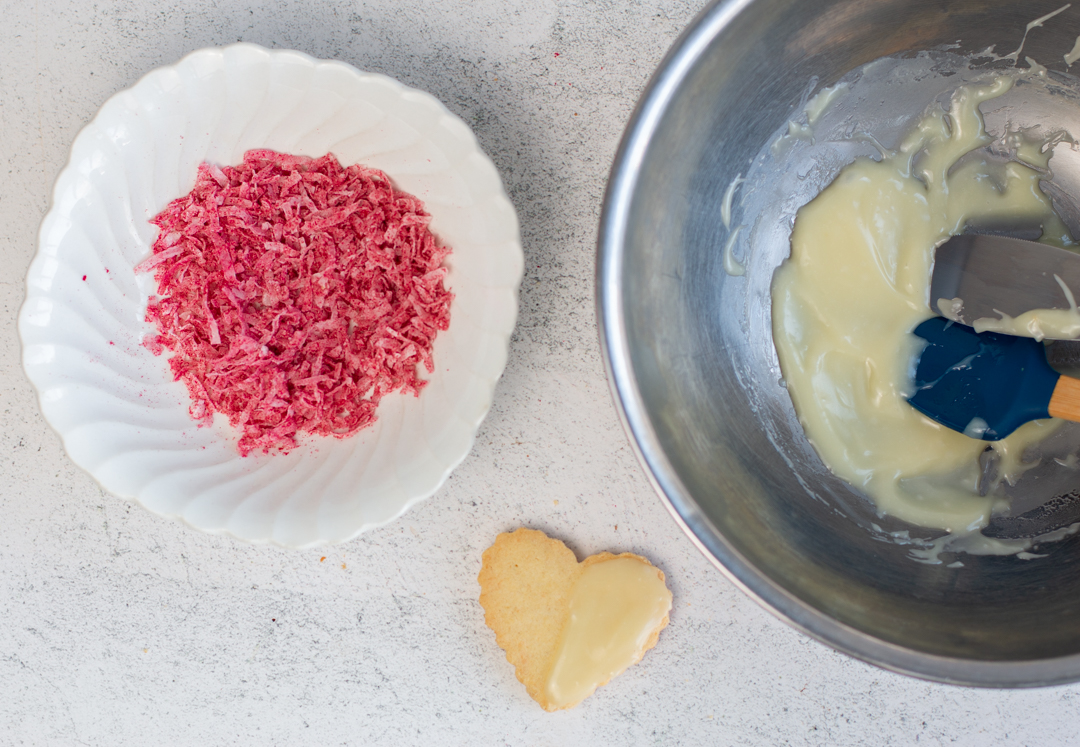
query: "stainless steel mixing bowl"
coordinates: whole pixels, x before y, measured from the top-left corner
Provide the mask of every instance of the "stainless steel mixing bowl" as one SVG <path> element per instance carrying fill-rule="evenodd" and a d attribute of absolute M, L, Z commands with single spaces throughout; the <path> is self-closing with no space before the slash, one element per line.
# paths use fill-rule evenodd
<path fill-rule="evenodd" d="M 758 211 L 744 278 L 723 271 L 721 199 L 731 180 L 766 163 L 761 155 L 787 120 L 799 113 L 809 88 L 829 85 L 874 58 L 949 47 L 963 56 L 995 44 L 1000 55 L 1017 48 L 1029 22 L 1064 5 L 1058 0 L 722 0 L 707 7 L 674 46 L 647 88 L 630 122 L 613 168 L 602 217 L 597 274 L 602 345 L 617 403 L 655 486 L 693 541 L 741 588 L 791 624 L 841 651 L 892 670 L 946 682 L 990 686 L 1044 685 L 1080 679 L 1080 535 L 1043 546 L 1037 559 L 963 555 L 935 565 L 912 561 L 911 550 L 888 533 L 904 529 L 928 539 L 933 533 L 880 518 L 870 503 L 825 469 L 804 437 L 782 384 L 772 343 L 768 292 L 772 268 L 784 258 L 789 222 L 761 222 L 769 207 L 762 194 L 786 199 L 782 188 L 757 189 Z M 1080 5 L 1031 30 L 1023 53 L 1060 72 L 1080 29 Z M 778 216 L 793 214 L 857 149 L 807 161 L 806 173 L 775 174 L 778 185 L 788 178 L 793 194 Z M 1077 116 L 1078 102 L 1065 95 L 1047 104 L 1059 120 Z M 1056 190 L 1065 202 L 1080 178 L 1080 168 L 1062 176 Z M 1080 478 L 1059 475 L 1054 491 L 1065 497 Z"/>

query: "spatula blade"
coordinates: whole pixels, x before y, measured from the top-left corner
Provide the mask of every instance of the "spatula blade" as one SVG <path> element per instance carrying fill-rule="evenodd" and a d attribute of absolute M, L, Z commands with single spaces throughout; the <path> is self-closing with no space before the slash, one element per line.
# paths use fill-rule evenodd
<path fill-rule="evenodd" d="M 969 325 L 979 318 L 998 318 L 997 310 L 1014 317 L 1034 309 L 1069 309 L 1071 304 L 1054 275 L 1058 276 L 1075 293 L 1080 295 L 1080 254 L 1040 243 L 1003 236 L 979 235 L 963 235 L 951 238 L 936 250 L 930 297 L 932 310 Z M 947 309 L 952 299 L 962 299 L 963 306 L 948 314 L 939 302 L 944 301 Z"/>
<path fill-rule="evenodd" d="M 916 392 L 908 400 L 911 405 L 934 420 L 974 438 L 990 441 L 1002 439 L 1028 421 L 1050 417 L 1047 408 L 1059 376 L 1047 363 L 1044 346 L 1032 339 L 986 332 L 979 335 L 970 327 L 936 317 L 921 323 L 913 333 L 927 342 L 917 364 L 915 376 Z"/>

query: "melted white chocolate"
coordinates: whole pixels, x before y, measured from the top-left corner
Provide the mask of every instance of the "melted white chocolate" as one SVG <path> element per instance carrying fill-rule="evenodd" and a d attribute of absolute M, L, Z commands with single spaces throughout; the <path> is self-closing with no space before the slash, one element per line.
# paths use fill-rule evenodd
<path fill-rule="evenodd" d="M 745 180 L 740 173 L 729 185 L 725 192 L 721 205 L 721 219 L 724 226 L 727 230 L 731 228 L 731 222 L 734 198 L 735 193 L 738 188 Z"/>
<path fill-rule="evenodd" d="M 1014 318 L 999 311 L 1000 319 L 981 318 L 974 321 L 972 325 L 977 332 L 989 331 L 1017 336 L 1031 337 L 1037 340 L 1050 339 L 1062 340 L 1080 338 L 1080 315 L 1073 294 L 1059 276 L 1055 275 L 1055 279 L 1063 290 L 1070 305 L 1070 309 L 1033 309 Z"/>
<path fill-rule="evenodd" d="M 657 569 L 638 558 L 622 556 L 587 565 L 576 582 L 569 601 L 569 610 L 546 687 L 546 695 L 555 710 L 576 704 L 631 665 L 639 661 L 670 611 L 672 596 Z"/>
<path fill-rule="evenodd" d="M 986 85 L 960 87 L 954 94 L 947 112 L 935 106 L 921 118 L 894 151 L 886 151 L 880 161 L 862 157 L 848 166 L 812 201 L 799 210 L 791 237 L 791 257 L 775 272 L 772 287 L 774 337 L 785 382 L 808 438 L 830 470 L 871 497 L 881 512 L 917 525 L 960 533 L 973 532 L 987 523 L 992 512 L 1005 508 L 1003 497 L 978 494 L 979 457 L 987 445 L 936 423 L 917 412 L 905 400 L 913 391 L 913 366 L 924 343 L 910 331 L 929 316 L 929 286 L 935 247 L 979 219 L 1044 225 L 1044 239 L 1062 244 L 1070 239 L 1039 187 L 1040 170 L 1014 161 L 1002 164 L 982 157 L 980 150 L 990 143 L 978 104 L 1008 92 L 1015 78 L 1003 75 Z M 1025 448 L 1045 438 L 1059 424 L 1054 421 L 1031 422 L 992 446 L 1000 457 L 999 479 L 1010 481 L 1032 465 L 1021 462 Z M 1024 155 L 1045 165 L 1051 153 L 1033 149 Z"/>
<path fill-rule="evenodd" d="M 806 119 L 806 125 L 794 120 L 788 122 L 788 132 L 777 139 L 773 144 L 771 149 L 774 156 L 779 157 L 794 140 L 805 140 L 813 142 L 815 137 L 815 128 L 821 117 L 828 108 L 849 91 L 848 83 L 841 83 L 822 89 L 805 103 L 803 113 Z"/>
<path fill-rule="evenodd" d="M 1068 68 L 1080 58 L 1080 37 L 1077 37 L 1073 47 L 1070 52 L 1066 53 L 1063 58 Z"/>
<path fill-rule="evenodd" d="M 745 274 L 745 266 L 737 260 L 734 255 L 734 249 L 742 226 L 738 226 L 732 231 L 727 240 L 723 252 L 723 268 L 726 274 L 737 277 Z"/>
<path fill-rule="evenodd" d="M 1058 9 L 1038 18 L 1027 24 L 1020 46 L 1016 51 L 1008 55 L 1001 59 L 1011 59 L 1018 62 L 1019 56 L 1025 45 L 1029 34 L 1033 29 L 1041 27 L 1048 20 L 1058 15 L 1071 7 L 1071 3 L 1067 3 Z"/>
<path fill-rule="evenodd" d="M 741 276 L 745 274 L 745 267 L 734 257 L 734 249 L 742 226 L 737 226 L 729 235 L 723 250 L 723 269 L 729 276 Z M 736 191 L 741 184 L 745 182 L 740 173 L 729 185 L 724 195 L 721 205 L 721 219 L 725 228 L 730 230 L 734 197 Z"/>

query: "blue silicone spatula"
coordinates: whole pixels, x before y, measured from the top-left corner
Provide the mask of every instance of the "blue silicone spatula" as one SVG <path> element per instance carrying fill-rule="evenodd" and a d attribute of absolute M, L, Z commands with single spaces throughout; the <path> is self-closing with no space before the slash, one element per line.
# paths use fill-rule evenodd
<path fill-rule="evenodd" d="M 915 327 L 914 334 L 928 342 L 917 363 L 915 378 L 917 390 L 908 400 L 911 405 L 935 421 L 974 438 L 990 441 L 1002 439 L 1028 421 L 1050 417 L 1080 422 L 1080 380 L 1058 374 L 1047 362 L 1044 344 L 1033 339 L 986 332 L 980 334 L 970 327 L 936 316 Z"/>

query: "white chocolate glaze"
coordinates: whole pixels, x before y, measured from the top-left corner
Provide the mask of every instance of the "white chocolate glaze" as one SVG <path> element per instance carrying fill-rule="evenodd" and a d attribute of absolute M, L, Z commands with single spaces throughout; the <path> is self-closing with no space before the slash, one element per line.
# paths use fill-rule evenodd
<path fill-rule="evenodd" d="M 721 205 L 721 219 L 723 224 L 726 229 L 730 230 L 734 196 L 737 189 L 745 180 L 740 173 L 729 185 L 725 192 Z"/>
<path fill-rule="evenodd" d="M 597 688 L 641 659 L 671 609 L 672 596 L 658 570 L 637 557 L 621 556 L 586 566 L 577 580 L 570 597 L 568 612 L 553 665 L 546 684 L 546 695 L 555 708 L 564 708 L 580 702 Z"/>
<path fill-rule="evenodd" d="M 1017 76 L 1031 73 L 1020 71 L 955 90 L 947 110 L 933 105 L 896 147 L 879 161 L 861 157 L 846 167 L 817 197 L 799 210 L 791 237 L 791 257 L 775 272 L 772 288 L 774 337 L 784 378 L 806 435 L 828 468 L 874 500 L 880 512 L 920 526 L 942 529 L 958 535 L 975 532 L 1008 503 L 993 491 L 979 495 L 980 456 L 987 444 L 934 423 L 905 402 L 913 387 L 913 367 L 923 343 L 909 332 L 932 314 L 929 305 L 929 285 L 935 247 L 971 222 L 989 218 L 1044 225 L 1044 239 L 1062 245 L 1071 239 L 1039 187 L 1040 169 L 1014 161 L 1002 162 L 983 157 L 982 149 L 993 141 L 985 131 L 979 104 L 1008 92 Z M 1031 465 L 1021 463 L 1025 449 L 1056 430 L 1057 421 L 1036 421 L 992 446 L 1000 459 L 998 479 L 1010 482 Z M 1016 159 L 1048 162 L 1050 150 L 1028 148 Z M 972 551 L 983 552 L 995 541 L 970 540 Z M 1027 548 L 995 546 L 1001 552 L 1014 553 Z M 1029 31 L 1054 15 L 1050 14 L 1029 24 Z M 955 538 L 941 546 L 959 549 Z"/>
<path fill-rule="evenodd" d="M 813 141 L 815 136 L 815 128 L 822 115 L 839 99 L 849 91 L 848 83 L 839 83 L 833 86 L 824 88 L 807 101 L 803 108 L 803 115 L 806 120 L 805 124 L 795 120 L 788 121 L 788 132 L 777 139 L 772 146 L 772 152 L 775 157 L 781 156 L 791 142 L 798 139 Z"/>
<path fill-rule="evenodd" d="M 1065 54 L 1063 58 L 1069 68 L 1080 58 L 1080 36 L 1078 36 L 1071 51 Z"/>
<path fill-rule="evenodd" d="M 743 226 L 739 226 L 730 234 L 724 247 L 723 266 L 725 273 L 731 276 L 741 276 L 745 274 L 745 266 L 734 257 L 734 248 L 741 230 Z"/>
<path fill-rule="evenodd" d="M 742 225 L 730 232 L 723 250 L 723 269 L 729 276 L 741 276 L 745 274 L 745 266 L 734 257 L 734 250 Z M 726 229 L 731 230 L 731 224 L 734 196 L 739 186 L 745 182 L 740 172 L 732 181 L 726 190 L 721 203 L 721 221 Z"/>
<path fill-rule="evenodd" d="M 1044 22 L 1056 16 L 1071 7 L 1071 2 L 1045 15 L 1038 18 L 1027 24 L 1023 38 L 1020 45 L 1015 52 L 1001 59 L 1011 59 L 1018 62 L 1020 53 L 1025 45 L 1029 33 L 1034 29 L 1043 26 Z"/>
<path fill-rule="evenodd" d="M 972 325 L 976 332 L 988 331 L 1011 335 L 1029 337 L 1039 340 L 1048 339 L 1059 340 L 1080 338 L 1080 315 L 1073 293 L 1058 275 L 1053 276 L 1063 290 L 1070 305 L 1070 309 L 1035 309 L 1013 317 L 996 310 L 1000 318 L 981 318 L 974 321 Z"/>

